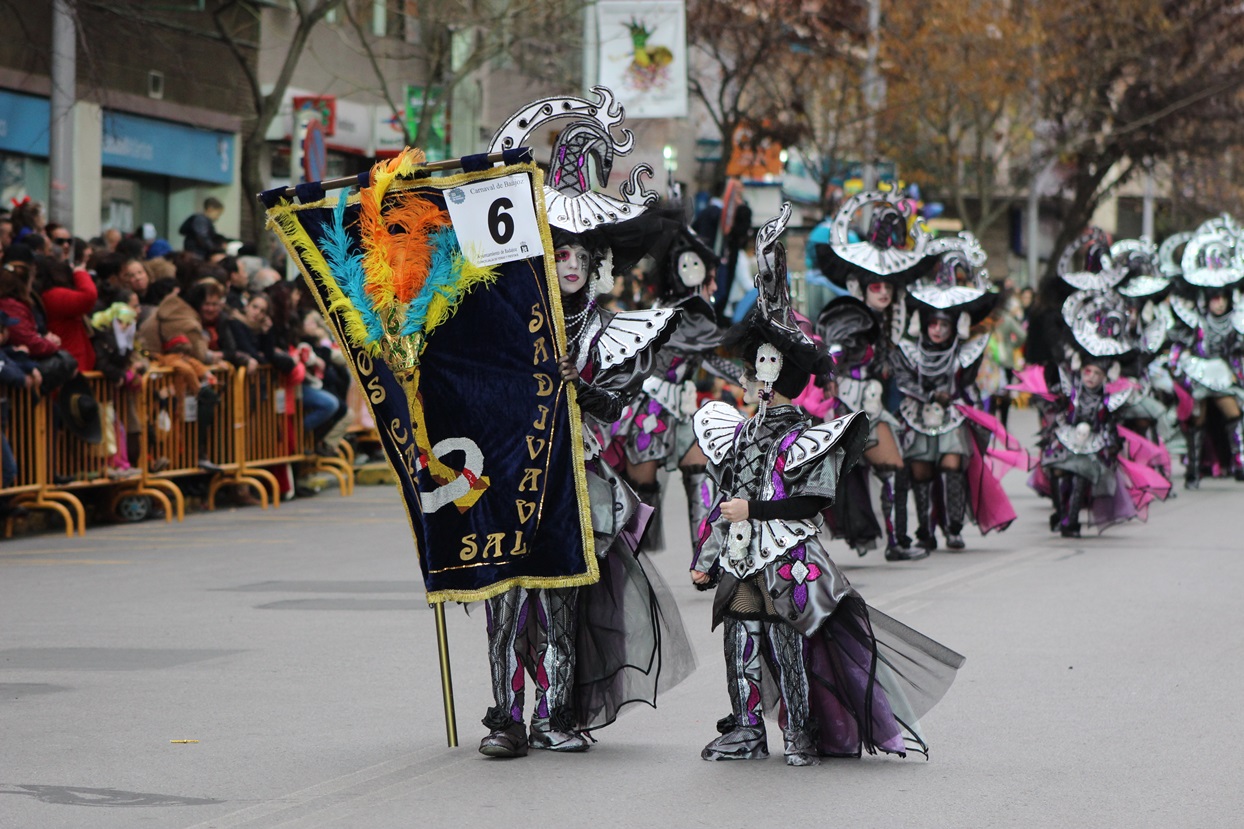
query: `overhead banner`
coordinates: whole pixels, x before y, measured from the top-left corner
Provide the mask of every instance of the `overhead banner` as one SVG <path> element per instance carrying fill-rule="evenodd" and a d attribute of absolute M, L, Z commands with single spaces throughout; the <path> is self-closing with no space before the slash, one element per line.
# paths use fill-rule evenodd
<path fill-rule="evenodd" d="M 685 27 L 685 4 L 679 0 L 602 0 L 596 4 L 599 42 L 599 85 L 616 90 L 619 98 L 625 101 L 627 118 L 665 118 L 686 117 L 688 113 L 687 54 Z"/>
<path fill-rule="evenodd" d="M 565 350 L 562 310 L 543 199 L 543 177 L 533 163 L 512 164 L 452 176 L 403 182 L 424 158 L 413 150 L 374 167 L 369 184 L 357 194 L 296 205 L 281 203 L 268 208 L 269 223 L 294 258 L 346 352 L 356 380 L 361 383 L 408 513 L 430 602 L 483 600 L 516 585 L 531 588 L 581 586 L 598 580 L 583 458 L 582 433 L 573 385 L 561 381 L 556 360 Z"/>

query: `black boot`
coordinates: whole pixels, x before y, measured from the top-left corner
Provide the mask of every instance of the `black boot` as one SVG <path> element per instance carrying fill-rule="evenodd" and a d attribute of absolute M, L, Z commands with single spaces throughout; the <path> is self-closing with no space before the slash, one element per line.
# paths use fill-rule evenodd
<path fill-rule="evenodd" d="M 642 502 L 652 508 L 653 512 L 645 533 L 641 542 L 640 549 L 645 552 L 655 552 L 663 549 L 664 545 L 662 521 L 663 517 L 660 508 L 662 498 L 661 487 L 658 482 L 644 484 L 636 484 L 634 488 L 636 493 Z"/>
<path fill-rule="evenodd" d="M 1199 489 L 1199 485 L 1201 474 L 1200 468 L 1204 436 L 1204 429 L 1196 426 L 1190 426 L 1186 435 L 1187 451 L 1185 462 L 1185 488 L 1192 490 Z"/>
<path fill-rule="evenodd" d="M 918 526 L 916 536 L 916 545 L 928 551 L 937 550 L 937 544 L 932 527 L 932 503 L 931 498 L 932 480 L 923 482 L 915 482 L 913 487 Z"/>
<path fill-rule="evenodd" d="M 1053 505 L 1053 511 L 1049 519 L 1049 528 L 1051 532 L 1058 532 L 1061 527 L 1063 512 L 1063 507 L 1066 497 L 1064 486 L 1066 482 L 1065 476 L 1059 475 L 1051 479 L 1051 498 Z"/>
<path fill-rule="evenodd" d="M 961 535 L 966 511 L 968 490 L 966 474 L 961 471 L 947 471 L 942 474 L 945 492 L 947 525 L 946 526 L 946 543 L 949 551 L 962 551 L 966 545 Z"/>
<path fill-rule="evenodd" d="M 1065 538 L 1080 538 L 1080 527 L 1079 514 L 1086 502 L 1089 484 L 1088 478 L 1078 475 L 1072 475 L 1069 494 L 1068 495 L 1060 528 L 1060 535 Z"/>
<path fill-rule="evenodd" d="M 901 517 L 898 511 L 896 480 L 905 473 L 901 470 L 897 472 L 890 471 L 876 472 L 881 484 L 880 500 L 887 537 L 885 557 L 889 561 L 906 561 L 922 559 L 930 555 L 927 550 L 910 548 L 910 540 L 905 536 L 906 522 L 906 491 L 903 492 Z"/>
<path fill-rule="evenodd" d="M 1235 418 L 1225 424 L 1227 432 L 1231 455 L 1231 473 L 1236 481 L 1244 481 L 1244 418 Z"/>

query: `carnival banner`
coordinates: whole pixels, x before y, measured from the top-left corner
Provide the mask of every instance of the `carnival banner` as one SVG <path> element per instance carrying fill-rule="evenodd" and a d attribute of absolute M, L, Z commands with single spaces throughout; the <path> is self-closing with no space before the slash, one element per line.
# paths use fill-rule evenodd
<path fill-rule="evenodd" d="M 626 114 L 630 119 L 686 117 L 688 113 L 687 69 L 687 50 L 685 30 L 685 4 L 680 0 L 602 0 L 596 4 L 599 42 L 599 85 L 619 92 L 626 101 Z"/>
<path fill-rule="evenodd" d="M 269 224 L 284 241 L 347 353 L 356 379 L 362 386 L 407 508 L 430 603 L 488 598 L 518 584 L 530 588 L 582 585 L 598 579 L 583 463 L 581 429 L 573 385 L 562 383 L 555 358 L 566 351 L 560 301 L 542 195 L 542 174 L 532 163 L 509 164 L 446 177 L 406 180 L 424 160 L 421 153 L 410 150 L 373 168 L 368 186 L 334 199 L 300 190 L 303 204 L 268 203 Z"/>

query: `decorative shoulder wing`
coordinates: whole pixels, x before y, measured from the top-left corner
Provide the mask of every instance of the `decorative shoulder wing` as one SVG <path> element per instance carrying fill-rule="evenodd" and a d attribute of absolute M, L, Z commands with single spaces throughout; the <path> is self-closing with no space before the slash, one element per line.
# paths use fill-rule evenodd
<path fill-rule="evenodd" d="M 678 314 L 677 308 L 630 311 L 616 314 L 609 322 L 597 340 L 596 349 L 599 357 L 598 366 L 601 371 L 609 371 L 620 366 L 661 342 L 663 337 L 667 338 Z"/>
<path fill-rule="evenodd" d="M 835 448 L 844 448 L 846 452 L 845 468 L 854 463 L 854 458 L 858 455 L 867 439 L 869 425 L 868 416 L 860 411 L 806 429 L 786 451 L 786 472 L 791 472 L 827 454 Z"/>
<path fill-rule="evenodd" d="M 1124 381 L 1107 388 L 1106 403 L 1106 407 L 1108 411 L 1113 412 L 1117 411 L 1132 400 L 1136 388 Z"/>
<path fill-rule="evenodd" d="M 974 364 L 983 355 L 988 343 L 989 335 L 981 335 L 961 345 L 957 356 L 960 367 L 965 369 Z"/>
<path fill-rule="evenodd" d="M 744 415 L 735 408 L 722 401 L 712 401 L 703 405 L 693 416 L 694 429 L 699 446 L 712 463 L 720 464 L 733 444 L 738 428 L 745 420 Z"/>
<path fill-rule="evenodd" d="M 1187 327 L 1195 330 L 1203 326 L 1203 319 L 1193 302 L 1183 297 L 1177 296 L 1172 296 L 1169 305 L 1175 316 Z"/>

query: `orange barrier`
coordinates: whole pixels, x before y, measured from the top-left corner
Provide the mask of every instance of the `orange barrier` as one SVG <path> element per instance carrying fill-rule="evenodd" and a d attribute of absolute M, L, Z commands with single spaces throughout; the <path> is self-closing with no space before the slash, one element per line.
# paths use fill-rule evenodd
<path fill-rule="evenodd" d="M 4 434 L 12 450 L 17 466 L 17 476 L 12 485 L 0 489 L 0 497 L 11 497 L 11 504 L 28 509 L 48 510 L 57 513 L 64 520 L 67 537 L 85 533 L 85 511 L 80 501 L 72 494 L 57 491 L 49 488 L 49 439 L 52 433 L 51 402 L 46 398 L 40 398 L 33 390 L 6 386 L 8 416 L 4 428 Z M 5 536 L 11 538 L 14 519 L 10 516 L 5 523 Z"/>
<path fill-rule="evenodd" d="M 185 519 L 185 498 L 176 480 L 185 476 L 212 474 L 206 505 L 212 510 L 221 487 L 240 486 L 256 491 L 262 508 L 280 506 L 278 478 L 264 466 L 301 463 L 337 478 L 343 496 L 353 494 L 352 449 L 343 442 L 335 458 L 318 455 L 313 434 L 303 428 L 301 392 L 268 366 L 251 373 L 226 366 L 212 369 L 210 391 L 203 391 L 193 372 L 153 366 L 134 387 L 113 386 L 98 372 L 82 373 L 100 407 L 104 440 L 95 446 L 57 426 L 52 402 L 22 388 L 6 387 L 8 415 L 4 428 L 19 470 L 10 486 L 0 488 L 0 499 L 11 498 L 14 505 L 55 512 L 65 520 L 67 535 L 85 534 L 86 513 L 78 493 L 107 488 L 110 512 L 119 516 L 142 514 L 154 503 L 161 507 L 166 521 Z M 119 451 L 136 428 L 137 457 L 126 458 Z M 6 536 L 12 536 L 13 518 L 5 522 Z M 125 499 L 142 499 L 141 510 L 129 510 L 136 502 Z"/>
<path fill-rule="evenodd" d="M 53 493 L 68 494 L 75 491 L 108 486 L 112 488 L 108 511 L 119 515 L 127 499 L 150 499 L 162 508 L 166 522 L 184 520 L 184 497 L 175 486 L 150 480 L 141 462 L 142 454 L 127 468 L 121 452 L 127 437 L 127 423 L 144 423 L 143 386 L 129 388 L 110 383 L 99 372 L 82 372 L 84 378 L 98 404 L 102 423 L 102 442 L 96 445 L 89 444 L 64 429 L 53 428 L 50 449 L 51 484 Z M 82 532 L 86 528 L 83 517 Z"/>
<path fill-rule="evenodd" d="M 328 458 L 317 455 L 314 436 L 303 427 L 303 411 L 300 385 L 290 383 L 270 366 L 260 366 L 254 373 L 241 372 L 238 393 L 239 417 L 245 422 L 245 445 L 243 469 L 249 474 L 265 474 L 271 479 L 274 501 L 279 503 L 279 493 L 274 476 L 259 467 L 287 463 L 312 463 L 315 470 L 333 475 L 337 478 L 343 497 L 353 493 L 353 466 L 342 457 Z"/>

